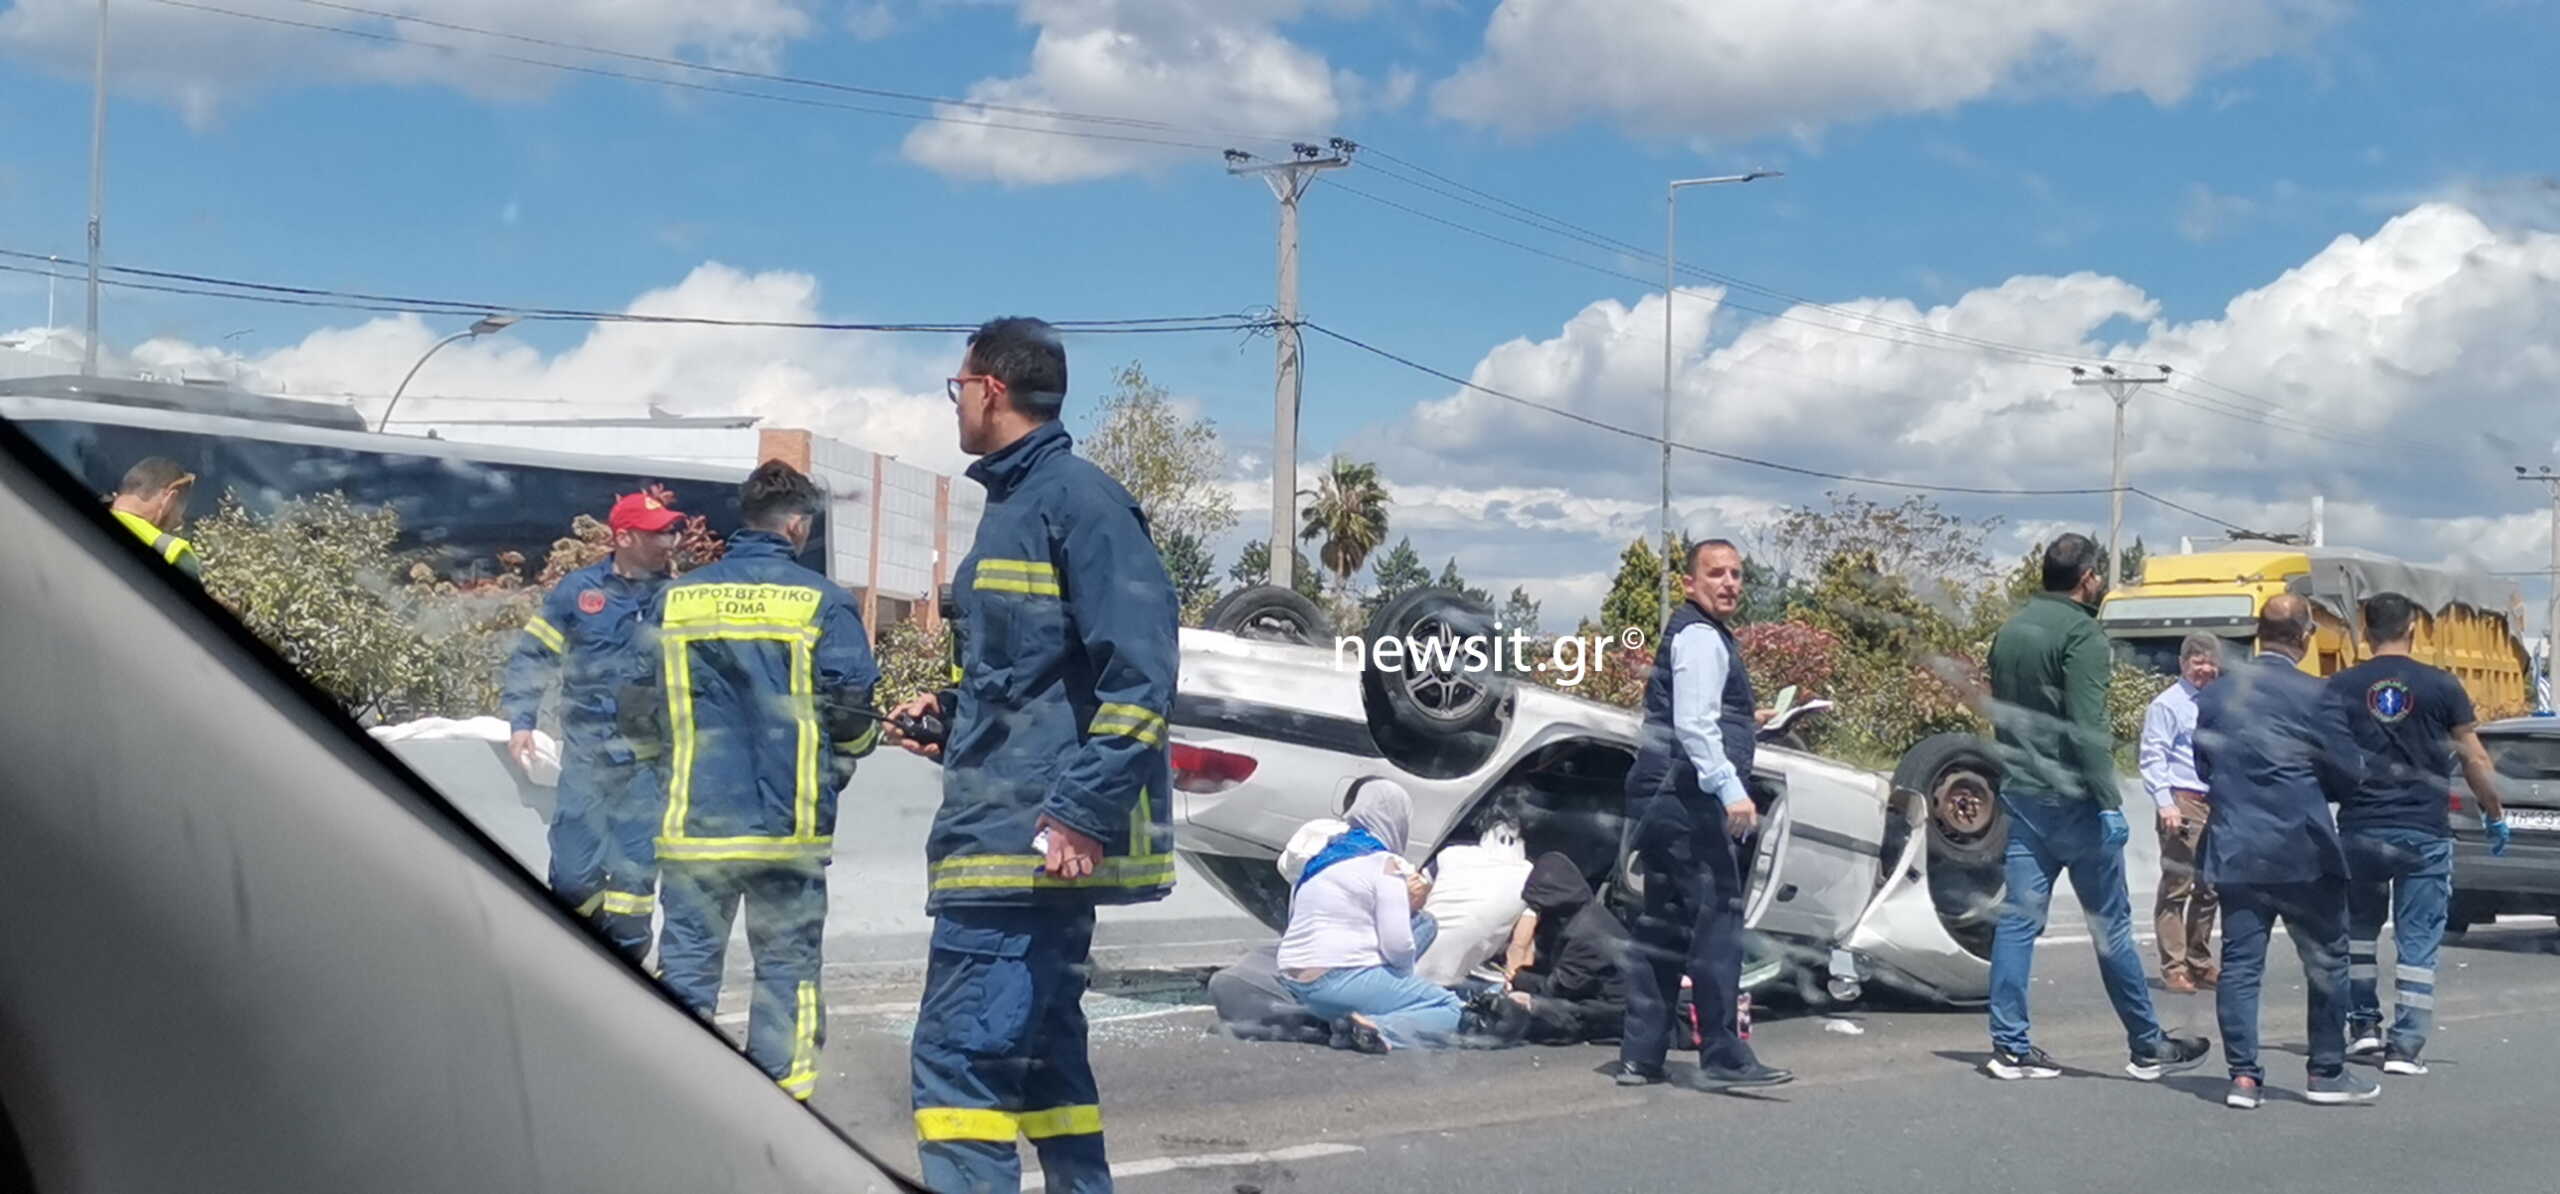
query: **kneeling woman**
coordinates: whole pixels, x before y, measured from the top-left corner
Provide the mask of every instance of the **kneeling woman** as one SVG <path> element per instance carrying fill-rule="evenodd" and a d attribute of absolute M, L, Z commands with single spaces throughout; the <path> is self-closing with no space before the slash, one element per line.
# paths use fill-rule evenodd
<path fill-rule="evenodd" d="M 1437 930 L 1430 918 L 1418 914 L 1429 892 L 1429 882 L 1400 856 L 1407 844 L 1411 810 L 1410 794 L 1390 780 L 1374 777 L 1360 781 L 1345 819 L 1350 825 L 1307 864 L 1293 889 L 1289 923 L 1277 957 L 1284 987 L 1312 1012 L 1335 1025 L 1355 1049 L 1375 1053 L 1445 1044 L 1460 1026 L 1462 1005 L 1455 994 L 1413 974 L 1413 966 Z"/>

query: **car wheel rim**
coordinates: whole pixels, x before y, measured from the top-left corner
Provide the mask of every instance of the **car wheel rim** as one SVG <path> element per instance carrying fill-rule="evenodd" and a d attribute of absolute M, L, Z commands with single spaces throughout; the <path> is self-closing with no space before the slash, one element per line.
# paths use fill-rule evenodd
<path fill-rule="evenodd" d="M 1415 705 L 1441 720 L 1460 720 L 1476 711 L 1489 696 L 1489 690 L 1457 661 L 1463 640 L 1455 627 L 1442 618 L 1428 617 L 1417 620 L 1405 637 L 1414 643 L 1434 643 L 1428 665 L 1419 668 L 1409 667 L 1400 672 L 1402 686 Z"/>
<path fill-rule="evenodd" d="M 1932 803 L 1933 815 L 1942 831 L 1951 839 L 1968 842 L 1979 840 L 1987 836 L 1996 817 L 1996 799 L 1987 781 L 1974 771 L 1956 770 L 1945 774 L 1934 789 Z"/>

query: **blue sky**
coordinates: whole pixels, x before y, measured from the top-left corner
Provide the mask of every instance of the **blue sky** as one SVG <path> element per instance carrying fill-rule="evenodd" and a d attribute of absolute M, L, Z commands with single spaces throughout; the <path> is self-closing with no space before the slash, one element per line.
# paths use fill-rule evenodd
<path fill-rule="evenodd" d="M 677 3 L 571 4 L 532 18 L 493 0 L 357 0 L 464 24 L 936 95 L 994 87 L 1023 102 L 1202 126 L 1334 133 L 1615 239 L 1658 246 L 1665 178 L 1768 166 L 1787 178 L 1684 195 L 1681 258 L 1822 303 L 1899 299 L 1924 310 L 2028 276 L 2121 279 L 2153 307 L 2085 330 L 1992 311 L 1963 334 L 2077 353 L 2156 342 L 2147 325 L 2218 321 L 2231 301 L 2433 200 L 2476 216 L 2517 253 L 2514 296 L 2549 320 L 2552 201 L 2532 181 L 2549 166 L 2551 8 L 2509 2 L 2369 7 L 2304 1 L 2062 5 L 2025 33 L 1995 4 L 1804 24 L 1785 4 L 1295 2 L 741 3 L 704 17 Z M 1272 301 L 1271 198 L 1202 150 L 1175 151 L 1066 183 L 998 178 L 1026 155 L 918 148 L 910 121 L 526 70 L 474 56 L 373 59 L 379 45 L 135 0 L 115 7 L 107 234 L 109 261 L 259 280 L 524 304 L 618 308 L 705 265 L 809 275 L 821 318 L 960 321 L 1003 312 L 1098 318 L 1235 311 Z M 1659 302 L 1659 287 L 1545 260 L 1322 186 L 1306 202 L 1303 292 L 1307 316 L 1463 376 L 1515 337 L 1553 350 L 1504 376 L 1545 400 L 1612 419 L 1645 409 L 1633 330 L 1620 369 L 1583 358 L 1563 330 L 1594 301 Z M 2438 391 L 2510 402 L 2547 375 L 2474 377 L 2516 315 L 2485 302 L 2478 349 L 2391 384 L 2390 409 L 2323 410 L 2337 388 L 2284 353 L 2246 365 L 2199 347 L 2185 365 L 2319 427 L 2349 419 L 2363 443 L 2304 452 L 2300 472 L 2336 503 L 2369 503 L 2371 545 L 2425 558 L 2496 538 L 2496 567 L 2529 567 L 2541 558 L 2531 494 L 2422 486 L 2423 467 L 2369 458 Z M 1373 448 L 1394 483 L 1477 492 L 1522 485 L 1624 506 L 1649 497 L 1647 448 L 1557 423 L 1518 423 L 1523 455 L 1445 446 L 1410 411 L 1457 388 L 1317 339 L 1311 344 L 1301 456 Z M 14 115 L 0 160 L 0 248 L 78 254 L 86 201 L 88 7 L 80 0 L 20 0 L 0 13 L 0 110 Z M 1077 341 L 1080 391 L 1095 392 L 1108 362 L 1135 357 L 1229 432 L 1245 493 L 1268 433 L 1270 344 L 1209 334 Z M 1588 532 L 1509 524 L 1457 498 L 1409 521 L 1426 553 L 1578 603 L 1641 512 L 1610 506 Z M 311 337 L 372 317 L 110 291 L 106 343 L 209 346 L 280 376 L 318 356 Z M 1797 464 L 1969 484 L 2056 484 L 2032 445 L 2099 426 L 2075 416 L 1985 454 L 1946 434 L 1716 435 Z M 1802 344 L 1778 383 L 1908 399 L 1910 427 L 2029 406 L 1953 402 L 2030 382 L 1954 352 L 1900 353 L 1932 362 L 1849 361 Z M 1658 279 L 1659 265 L 1540 233 L 1402 182 L 1390 162 L 1328 179 L 1610 270 Z M 917 394 L 935 388 L 954 344 L 927 336 L 810 357 L 821 382 Z M 551 379 L 585 330 L 521 327 L 433 393 L 482 394 Z M 1682 462 L 1684 518 L 1727 519 L 1819 494 L 1820 484 Z M 2303 485 L 2188 458 L 2147 476 L 2242 521 L 2299 501 Z M 2409 233 L 2316 300 L 2370 313 L 2381 274 L 2449 241 Z M 1768 376 L 1742 369 L 1699 395 L 1692 438 L 1746 423 Z M 390 33 L 394 26 L 293 0 L 234 0 L 219 7 Z M 407 358 L 385 341 L 376 363 L 331 359 L 338 388 L 386 392 Z M 0 328 L 42 323 L 43 281 L 0 276 Z M 2030 523 L 2102 517 L 2102 499 L 2073 504 L 1960 503 Z M 656 69 L 404 25 L 398 34 L 643 72 Z M 2548 456 L 2548 401 L 2485 415 Z M 1761 319 L 1728 310 L 1683 353 L 1731 346 Z M 914 407 L 848 438 L 930 435 L 928 411 Z M 2306 347 L 2374 325 L 2300 317 Z M 2148 508 L 2136 527 L 2160 536 L 2204 527 Z M 1503 47 L 1505 23 L 1537 33 L 1530 59 Z M 2479 467 L 2465 440 L 2439 471 Z M 1607 29 L 1670 21 L 1635 43 Z M 64 288 L 61 324 L 77 325 L 78 289 Z M 2223 418 L 2221 438 L 2275 433 Z M 828 102 L 921 107 L 804 90 Z M 2104 485 L 2104 433 L 2086 451 Z M 1068 154 L 1094 143 L 1027 138 Z M 673 371 L 717 390 L 720 373 Z"/>

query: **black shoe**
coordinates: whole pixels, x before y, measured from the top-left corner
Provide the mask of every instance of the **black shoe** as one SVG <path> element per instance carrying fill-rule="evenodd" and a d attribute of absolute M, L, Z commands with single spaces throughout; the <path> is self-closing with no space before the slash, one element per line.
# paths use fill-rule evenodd
<path fill-rule="evenodd" d="M 1667 1081 L 1667 1073 L 1659 1067 L 1640 1067 L 1622 1063 L 1615 1079 L 1616 1084 L 1623 1087 L 1634 1087 L 1662 1083 Z"/>
<path fill-rule="evenodd" d="M 2126 1068 L 2127 1073 L 2138 1080 L 2155 1081 L 2167 1075 L 2190 1069 L 2198 1064 L 2212 1048 L 2210 1039 L 2202 1036 L 2181 1037 L 2171 1036 L 2152 1049 L 2135 1052 Z"/>
<path fill-rule="evenodd" d="M 2383 1093 L 2380 1085 L 2351 1071 L 2344 1071 L 2334 1076 L 2315 1076 L 2311 1078 L 2304 1093 L 2306 1099 L 2314 1104 L 2331 1105 L 2373 1101 Z"/>
<path fill-rule="evenodd" d="M 1780 1085 L 1793 1081 L 1792 1071 L 1768 1066 L 1755 1060 L 1742 1067 L 1708 1066 L 1702 1065 L 1700 1072 L 1703 1084 L 1721 1087 L 1759 1087 Z"/>
<path fill-rule="evenodd" d="M 1366 1054 L 1387 1054 L 1391 1048 L 1378 1028 L 1355 1017 L 1346 1017 L 1336 1025 L 1335 1035 L 1337 1040 L 1342 1041 L 1353 1051 Z"/>
<path fill-rule="evenodd" d="M 1985 1064 L 1985 1071 L 1999 1080 L 2042 1079 L 2059 1077 L 2063 1070 L 2042 1049 L 2031 1046 L 2023 1052 L 2013 1052 L 2004 1048 L 1997 1048 Z"/>

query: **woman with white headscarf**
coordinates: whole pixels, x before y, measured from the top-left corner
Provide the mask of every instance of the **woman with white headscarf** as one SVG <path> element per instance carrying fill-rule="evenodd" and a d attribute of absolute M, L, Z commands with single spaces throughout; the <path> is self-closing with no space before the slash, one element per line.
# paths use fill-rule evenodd
<path fill-rule="evenodd" d="M 1313 1013 L 1339 1026 L 1353 1047 L 1373 1054 L 1442 1043 L 1459 1029 L 1462 1007 L 1456 995 L 1413 974 L 1413 966 L 1435 931 L 1430 919 L 1416 917 L 1429 891 L 1429 883 L 1400 856 L 1408 841 L 1411 806 L 1410 794 L 1389 779 L 1362 779 L 1346 817 L 1350 828 L 1330 841 L 1299 873 L 1291 901 L 1290 920 L 1277 956 L 1283 986 Z"/>

